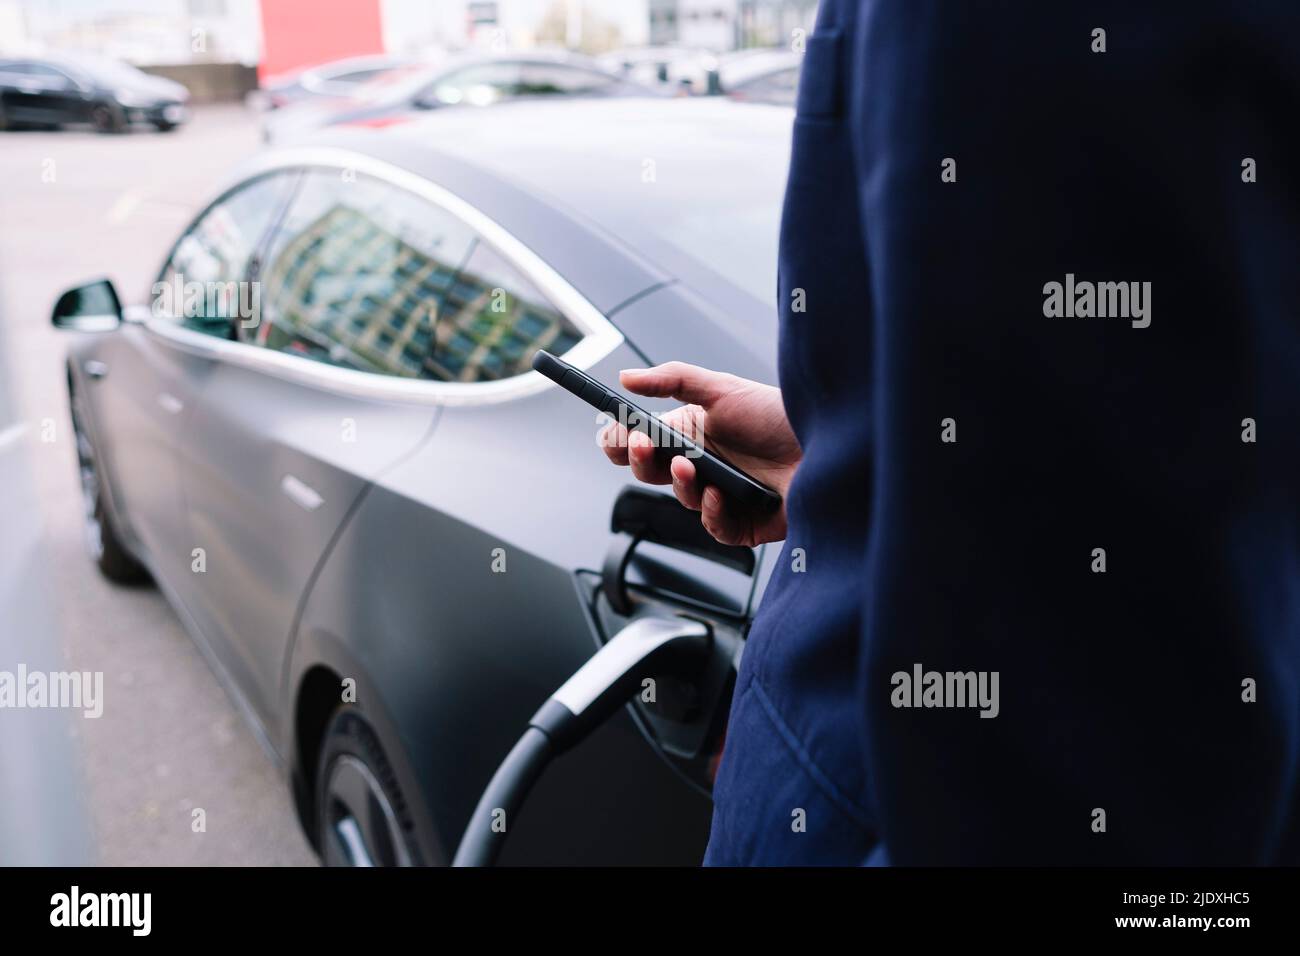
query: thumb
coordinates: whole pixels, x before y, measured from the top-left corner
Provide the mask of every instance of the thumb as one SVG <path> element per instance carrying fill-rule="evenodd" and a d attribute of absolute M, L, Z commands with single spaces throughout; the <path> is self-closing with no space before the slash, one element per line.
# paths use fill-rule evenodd
<path fill-rule="evenodd" d="M 668 397 L 690 404 L 696 404 L 707 407 L 727 391 L 726 384 L 732 376 L 684 363 L 675 361 L 645 369 L 628 369 L 620 372 L 620 383 L 628 390 L 637 394 L 650 397 Z"/>

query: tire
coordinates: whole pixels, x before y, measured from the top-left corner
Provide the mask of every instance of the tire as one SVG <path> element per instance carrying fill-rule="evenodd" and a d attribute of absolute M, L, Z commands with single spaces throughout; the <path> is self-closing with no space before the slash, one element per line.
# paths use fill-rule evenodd
<path fill-rule="evenodd" d="M 130 553 L 123 543 L 111 512 L 105 502 L 103 473 L 99 467 L 95 449 L 84 427 L 84 419 L 77 392 L 73 390 L 71 397 L 73 431 L 82 493 L 85 534 L 88 551 L 105 578 L 117 584 L 138 585 L 150 583 L 152 579 L 147 570 Z"/>
<path fill-rule="evenodd" d="M 102 133 L 118 133 L 125 129 L 126 124 L 125 118 L 120 109 L 111 104 L 102 103 L 95 106 L 91 112 L 91 121 L 96 131 Z"/>
<path fill-rule="evenodd" d="M 377 735 L 355 706 L 345 705 L 334 714 L 325 732 L 317 765 L 316 804 L 317 849 L 323 863 L 328 866 L 416 866 L 424 864 L 410 810 Z"/>
<path fill-rule="evenodd" d="M 155 121 L 153 124 L 159 132 L 170 132 L 176 129 L 178 124 L 166 121 Z"/>

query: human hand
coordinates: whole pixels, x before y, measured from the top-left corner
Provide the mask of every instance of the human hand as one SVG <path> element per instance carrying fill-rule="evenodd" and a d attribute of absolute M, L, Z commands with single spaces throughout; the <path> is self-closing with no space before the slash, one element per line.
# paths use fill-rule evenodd
<path fill-rule="evenodd" d="M 779 389 L 757 382 L 679 362 L 671 362 L 648 369 L 622 370 L 619 381 L 629 392 L 650 397 L 671 397 L 687 403 L 659 417 L 664 423 L 710 449 L 782 495 L 782 506 L 773 514 L 756 516 L 730 508 L 718 488 L 700 486 L 693 461 L 682 453 L 670 459 L 658 454 L 650 437 L 616 422 L 602 430 L 599 442 L 613 464 L 630 466 L 635 477 L 649 484 L 671 484 L 676 497 L 685 506 L 700 513 L 703 525 L 715 539 L 724 544 L 748 546 L 784 539 L 786 532 L 785 494 L 803 454 L 787 418 Z"/>

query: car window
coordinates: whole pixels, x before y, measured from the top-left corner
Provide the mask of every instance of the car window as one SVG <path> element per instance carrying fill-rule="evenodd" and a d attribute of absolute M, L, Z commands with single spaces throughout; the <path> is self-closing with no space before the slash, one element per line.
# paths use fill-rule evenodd
<path fill-rule="evenodd" d="M 367 81 L 388 71 L 389 67 L 375 67 L 373 68 L 354 70 L 324 78 L 330 82 L 348 84 L 358 84 Z"/>
<path fill-rule="evenodd" d="M 510 377 L 529 371 L 533 353 L 541 347 L 561 356 L 579 342 L 581 334 L 544 296 L 541 291 L 487 243 L 478 241 L 448 294 L 428 366 L 434 377 L 446 381 L 476 382 Z"/>
<path fill-rule="evenodd" d="M 454 72 L 438 80 L 432 87 L 432 96 L 439 102 L 449 105 L 465 105 L 484 106 L 517 95 L 520 82 L 520 64 L 503 62 L 477 65 Z"/>
<path fill-rule="evenodd" d="M 506 378 L 527 371 L 535 347 L 564 353 L 582 337 L 575 327 L 526 279 L 459 219 L 440 207 L 385 182 L 363 176 L 346 177 L 337 171 L 308 172 L 287 216 L 272 241 L 264 270 L 263 325 L 254 341 L 268 348 L 346 368 L 393 376 L 453 382 L 478 382 Z"/>
<path fill-rule="evenodd" d="M 59 80 L 66 81 L 70 79 L 65 73 L 52 67 L 41 64 L 27 64 L 24 71 L 29 75 L 45 80 L 50 80 L 55 81 Z"/>
<path fill-rule="evenodd" d="M 574 95 L 589 94 L 609 87 L 612 82 L 611 78 L 593 71 L 557 64 L 535 63 L 525 63 L 521 65 L 517 95 Z"/>
<path fill-rule="evenodd" d="M 188 328 L 222 337 L 232 337 L 238 327 L 255 328 L 259 321 L 262 295 L 260 285 L 251 272 L 256 270 L 255 253 L 291 192 L 296 175 L 280 172 L 256 178 L 228 194 L 207 210 L 179 240 L 153 289 L 152 311 L 155 316 L 171 318 Z"/>

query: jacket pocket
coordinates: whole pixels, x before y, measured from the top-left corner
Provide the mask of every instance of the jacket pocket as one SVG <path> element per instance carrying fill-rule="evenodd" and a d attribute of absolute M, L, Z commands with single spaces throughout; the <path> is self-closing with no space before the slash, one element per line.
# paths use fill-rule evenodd
<path fill-rule="evenodd" d="M 807 39 L 796 99 L 796 116 L 802 119 L 839 119 L 843 114 L 843 100 L 844 38 L 840 28 L 828 28 L 813 32 Z"/>

